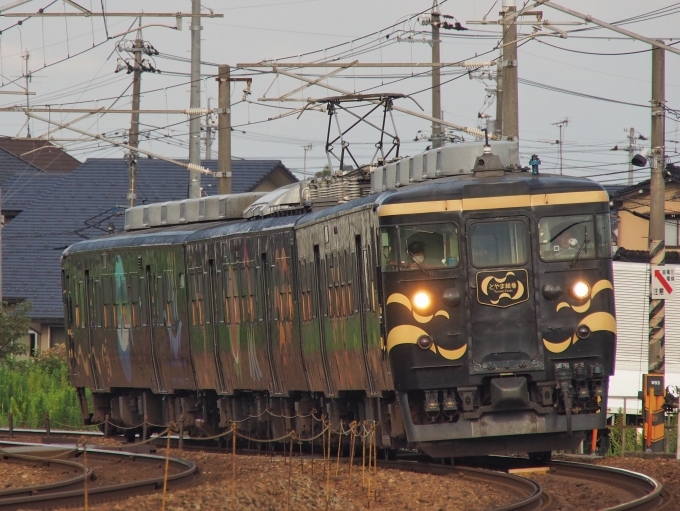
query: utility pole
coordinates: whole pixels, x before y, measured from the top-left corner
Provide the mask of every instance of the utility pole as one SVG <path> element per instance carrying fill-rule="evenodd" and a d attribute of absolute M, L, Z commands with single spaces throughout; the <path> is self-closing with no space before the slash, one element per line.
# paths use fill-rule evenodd
<path fill-rule="evenodd" d="M 665 150 L 665 50 L 658 47 L 652 47 L 652 97 L 651 142 L 652 152 L 650 160 L 651 173 L 650 196 L 649 245 L 652 283 L 665 264 L 665 184 L 664 180 Z M 649 313 L 649 331 L 648 372 L 643 389 L 646 404 L 645 409 L 646 414 L 644 431 L 645 435 L 645 447 L 653 452 L 664 452 L 664 393 L 665 385 L 663 381 L 665 374 L 665 298 L 650 294 Z M 649 384 L 651 381 L 661 382 L 660 388 Z"/>
<path fill-rule="evenodd" d="M 563 173 L 563 131 L 566 127 L 570 119 L 566 118 L 564 120 L 553 124 L 554 125 L 558 126 L 559 130 L 559 141 L 558 139 L 559 153 L 560 175 L 564 174 Z"/>
<path fill-rule="evenodd" d="M 434 0 L 433 3 L 431 18 L 432 34 L 432 63 L 437 64 L 441 62 L 440 53 L 440 13 L 438 4 L 438 0 Z M 441 119 L 441 94 L 440 81 L 441 69 L 437 66 L 432 66 L 432 117 L 435 119 Z M 437 148 L 443 146 L 442 133 L 442 125 L 435 121 L 432 124 L 432 147 Z"/>
<path fill-rule="evenodd" d="M 23 58 L 25 61 L 25 79 L 26 87 L 25 85 L 26 95 L 26 107 L 30 108 L 29 94 L 28 94 L 30 78 L 29 65 L 29 59 L 30 55 L 27 49 Z M 31 138 L 30 123 L 30 119 L 27 115 L 26 123 L 27 133 L 27 138 Z"/>
<path fill-rule="evenodd" d="M 628 177 L 628 185 L 631 186 L 634 184 L 633 171 L 633 165 L 632 160 L 635 154 L 635 130 L 632 126 L 629 131 L 629 135 L 628 156 L 629 172 Z"/>
<path fill-rule="evenodd" d="M 210 113 L 206 115 L 205 128 L 205 142 L 206 148 L 205 156 L 206 160 L 212 159 L 212 129 Z M 210 97 L 207 100 L 207 110 L 210 111 Z"/>
<path fill-rule="evenodd" d="M 190 109 L 196 109 L 200 108 L 200 41 L 201 34 L 200 6 L 200 0 L 192 0 L 192 13 L 193 15 L 190 28 L 191 34 L 191 78 Z M 200 116 L 197 115 L 190 118 L 189 129 L 189 160 L 191 165 L 200 165 Z M 194 172 L 190 172 L 188 195 L 189 198 L 197 198 L 201 196 L 201 178 L 200 173 Z"/>
<path fill-rule="evenodd" d="M 128 144 L 134 148 L 138 148 L 139 144 L 139 112 L 140 106 L 142 62 L 142 51 L 143 43 L 140 33 L 134 43 L 134 56 L 135 64 L 133 76 L 132 108 L 130 134 Z M 127 206 L 129 208 L 136 206 L 136 181 L 138 161 L 138 154 L 135 150 L 131 150 L 128 171 L 128 183 Z"/>
<path fill-rule="evenodd" d="M 219 65 L 218 70 L 218 110 L 218 193 L 221 195 L 232 193 L 231 150 L 231 133 L 230 88 L 230 65 Z"/>
<path fill-rule="evenodd" d="M 503 97 L 502 102 L 502 130 L 504 138 L 511 139 L 519 139 L 518 100 L 517 38 L 516 10 L 515 0 L 503 0 L 503 49 L 502 72 Z"/>
<path fill-rule="evenodd" d="M 503 66 L 502 66 L 504 58 L 503 48 L 501 46 L 499 60 L 496 71 L 496 109 L 495 134 L 500 138 L 503 134 Z"/>
<path fill-rule="evenodd" d="M 304 154 L 303 176 L 303 181 L 306 181 L 307 177 L 306 170 L 306 162 L 307 152 L 313 148 L 312 144 L 308 144 L 310 145 L 303 146 Z"/>

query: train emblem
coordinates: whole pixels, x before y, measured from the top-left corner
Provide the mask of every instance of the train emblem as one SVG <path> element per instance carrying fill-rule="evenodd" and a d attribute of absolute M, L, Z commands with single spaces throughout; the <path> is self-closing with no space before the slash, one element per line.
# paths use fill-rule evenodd
<path fill-rule="evenodd" d="M 522 269 L 510 271 L 505 270 L 495 271 L 486 271 L 478 272 L 476 277 L 477 281 L 477 299 L 480 304 L 503 308 L 515 305 L 528 300 L 528 275 L 526 270 Z"/>

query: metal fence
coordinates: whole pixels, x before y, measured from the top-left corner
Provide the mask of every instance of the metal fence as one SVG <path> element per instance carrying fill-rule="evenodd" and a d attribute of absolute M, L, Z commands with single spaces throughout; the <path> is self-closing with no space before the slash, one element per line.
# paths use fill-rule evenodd
<path fill-rule="evenodd" d="M 643 403 L 637 396 L 608 396 L 608 416 L 611 415 L 611 422 L 608 426 L 610 433 L 610 442 L 609 455 L 623 456 L 627 453 L 642 452 L 646 450 L 643 438 L 643 417 L 642 413 Z M 665 433 L 664 452 L 668 454 L 678 452 L 678 413 L 666 414 L 665 425 Z"/>

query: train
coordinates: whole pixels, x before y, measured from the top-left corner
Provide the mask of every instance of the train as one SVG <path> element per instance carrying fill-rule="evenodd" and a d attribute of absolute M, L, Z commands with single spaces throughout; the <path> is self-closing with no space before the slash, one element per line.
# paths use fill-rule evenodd
<path fill-rule="evenodd" d="M 598 183 L 585 179 L 532 172 L 520 166 L 517 142 L 493 141 L 489 144 L 465 142 L 371 167 L 343 170 L 263 194 L 234 194 L 140 206 L 126 210 L 126 232 L 73 244 L 62 255 L 63 300 L 71 383 L 78 391 L 85 424 L 109 423 L 129 432 L 144 423 L 159 428 L 181 421 L 190 436 L 211 436 L 235 426 L 256 438 L 278 438 L 293 430 L 303 439 L 319 435 L 325 419 L 336 430 L 353 422 L 377 427 L 377 448 L 387 454 L 411 448 L 437 458 L 524 452 L 539 458 L 556 449 L 575 449 L 588 432 L 606 429 L 608 382 L 614 371 L 616 339 L 608 194 Z"/>

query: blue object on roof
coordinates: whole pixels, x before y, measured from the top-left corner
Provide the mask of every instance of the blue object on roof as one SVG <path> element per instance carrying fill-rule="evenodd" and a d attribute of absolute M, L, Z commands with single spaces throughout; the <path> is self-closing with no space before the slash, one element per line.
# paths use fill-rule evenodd
<path fill-rule="evenodd" d="M 114 232 L 123 230 L 127 191 L 127 162 L 122 159 L 89 159 L 75 170 L 66 174 L 46 173 L 28 176 L 23 185 L 18 180 L 14 186 L 23 186 L 27 199 L 23 212 L 8 223 L 3 230 L 3 299 L 30 299 L 33 303 L 31 317 L 37 320 L 58 322 L 63 314 L 61 300 L 60 255 L 65 248 L 76 242 L 108 235 L 110 223 Z M 161 160 L 141 158 L 138 165 L 137 205 L 187 198 L 188 170 Z M 297 180 L 279 160 L 232 160 L 232 193 L 252 191 L 274 171 L 280 169 L 293 182 Z M 217 191 L 217 178 L 203 175 L 201 181 L 205 195 L 215 195 Z M 217 171 L 217 160 L 205 160 L 202 166 Z M 39 196 L 31 196 L 30 189 L 41 189 Z"/>

